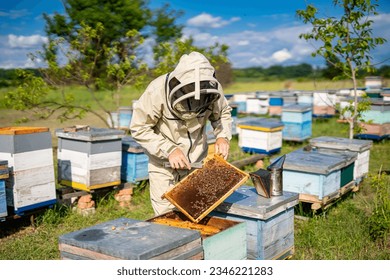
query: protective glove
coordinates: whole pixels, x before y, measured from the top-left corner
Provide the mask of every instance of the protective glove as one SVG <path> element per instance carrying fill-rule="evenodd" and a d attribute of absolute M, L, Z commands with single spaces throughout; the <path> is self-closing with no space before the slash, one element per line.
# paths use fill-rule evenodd
<path fill-rule="evenodd" d="M 191 170 L 191 166 L 190 163 L 186 157 L 183 152 L 180 148 L 177 148 L 173 150 L 173 151 L 168 157 L 168 158 L 171 168 L 176 169 L 186 169 Z"/>
<path fill-rule="evenodd" d="M 217 138 L 215 144 L 215 153 L 222 156 L 225 160 L 227 160 L 229 152 L 230 143 L 229 142 L 226 138 Z"/>

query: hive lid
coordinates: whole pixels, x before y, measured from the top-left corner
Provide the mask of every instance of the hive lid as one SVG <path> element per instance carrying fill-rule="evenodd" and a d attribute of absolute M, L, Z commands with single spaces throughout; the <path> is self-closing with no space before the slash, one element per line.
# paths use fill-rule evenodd
<path fill-rule="evenodd" d="M 56 129 L 56 136 L 61 138 L 65 138 L 84 141 L 93 141 L 110 140 L 119 139 L 123 137 L 125 133 L 124 131 L 120 130 L 105 128 L 98 128 L 86 126 L 85 128 L 78 130 L 77 129 L 73 130 L 66 128 Z"/>
<path fill-rule="evenodd" d="M 279 196 L 273 196 L 270 198 L 266 198 L 259 195 L 258 194 L 254 187 L 248 186 L 242 186 L 236 190 L 220 205 L 216 209 L 216 211 L 258 219 L 266 220 L 298 204 L 298 200 L 299 194 L 287 191 L 283 191 L 283 195 Z"/>
<path fill-rule="evenodd" d="M 244 121 L 236 124 L 241 128 L 243 129 L 258 130 L 271 131 L 278 131 L 283 129 L 284 125 L 279 119 L 271 118 L 258 118 L 254 119 L 249 119 L 248 121 Z"/>
<path fill-rule="evenodd" d="M 335 155 L 331 155 L 312 151 L 306 151 L 302 149 L 298 149 L 286 155 L 283 170 L 291 170 L 301 172 L 305 172 L 318 174 L 322 174 L 326 175 L 332 172 L 340 169 L 346 166 L 346 161 L 343 157 Z"/>
<path fill-rule="evenodd" d="M 282 112 L 302 112 L 300 113 L 311 111 L 312 109 L 313 108 L 309 105 L 300 104 L 292 104 L 284 106 L 283 106 L 282 110 L 284 111 Z"/>
<path fill-rule="evenodd" d="M 169 227 L 149 222 L 140 221 L 126 218 L 120 218 L 118 219 L 106 222 L 59 236 L 59 241 L 60 249 L 63 244 L 100 253 L 114 258 L 132 260 L 144 260 L 153 258 L 170 251 L 174 250 L 201 238 L 200 233 L 197 231 L 186 229 Z"/>
<path fill-rule="evenodd" d="M 344 138 L 338 137 L 323 136 L 315 138 L 309 140 L 309 142 L 312 146 L 324 148 L 331 148 L 339 150 L 345 150 L 357 152 L 362 152 L 367 150 L 371 148 L 373 142 L 370 140 L 364 140 Z"/>
<path fill-rule="evenodd" d="M 0 128 L 0 135 L 13 135 L 28 134 L 35 133 L 48 132 L 49 130 L 49 128 L 45 127 L 4 127 Z"/>
<path fill-rule="evenodd" d="M 133 153 L 144 153 L 145 151 L 143 147 L 130 136 L 127 136 L 122 138 L 122 149 L 123 151 L 127 151 Z"/>
<path fill-rule="evenodd" d="M 163 195 L 168 200 L 174 205 L 193 222 L 197 223 L 205 217 L 227 197 L 236 189 L 246 182 L 249 177 L 249 175 L 226 161 L 219 155 L 214 154 L 207 157 L 202 168 L 196 170 L 179 182 Z"/>
<path fill-rule="evenodd" d="M 344 161 L 346 167 L 356 161 L 357 157 L 358 157 L 358 153 L 356 152 L 345 150 L 339 150 L 324 148 L 315 148 L 314 147 L 313 152 L 317 152 L 323 154 L 339 157 L 341 157 Z"/>

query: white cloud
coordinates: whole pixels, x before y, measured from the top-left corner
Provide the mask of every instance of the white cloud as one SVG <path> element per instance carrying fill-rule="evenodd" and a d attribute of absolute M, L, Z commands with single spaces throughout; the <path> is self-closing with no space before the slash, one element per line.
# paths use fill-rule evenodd
<path fill-rule="evenodd" d="M 207 13 L 203 13 L 199 15 L 189 19 L 186 23 L 190 26 L 197 27 L 204 27 L 219 28 L 227 25 L 233 22 L 239 21 L 241 19 L 238 17 L 232 17 L 232 18 L 228 20 L 224 20 L 220 17 L 214 17 L 211 15 Z"/>
<path fill-rule="evenodd" d="M 271 57 L 277 62 L 280 63 L 285 61 L 291 58 L 292 56 L 290 52 L 285 48 L 284 49 L 274 52 Z"/>
<path fill-rule="evenodd" d="M 48 39 L 45 37 L 40 35 L 22 36 L 18 36 L 11 34 L 9 35 L 8 36 L 8 43 L 11 48 L 28 48 L 40 46 L 44 43 L 47 43 Z"/>
<path fill-rule="evenodd" d="M 29 11 L 27 9 L 24 9 L 20 10 L 11 10 L 8 12 L 0 11 L 0 17 L 10 18 L 11 19 L 15 19 L 23 17 L 29 14 Z"/>

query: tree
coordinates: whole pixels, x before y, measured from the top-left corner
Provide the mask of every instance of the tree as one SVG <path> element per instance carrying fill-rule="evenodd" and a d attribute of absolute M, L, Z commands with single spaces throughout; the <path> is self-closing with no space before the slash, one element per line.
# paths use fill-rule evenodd
<path fill-rule="evenodd" d="M 143 37 L 135 30 L 128 31 L 122 38 L 121 43 L 108 46 L 101 42 L 104 32 L 104 26 L 99 23 L 93 28 L 82 23 L 74 36 L 74 40 L 69 42 L 61 38 L 50 41 L 45 50 L 36 54 L 31 54 L 31 60 L 43 59 L 48 67 L 40 69 L 42 76 L 38 77 L 24 70 L 19 70 L 19 85 L 15 91 L 8 92 L 5 97 L 7 105 L 13 109 L 33 112 L 36 117 L 44 119 L 52 117 L 54 113 L 58 113 L 58 118 L 62 121 L 68 119 L 82 118 L 87 113 L 92 113 L 106 125 L 114 124 L 110 112 L 110 102 L 118 106 L 119 102 L 119 91 L 126 85 L 140 85 L 148 75 L 147 66 L 135 55 L 131 55 L 118 60 L 119 54 L 125 49 L 135 50 L 143 43 Z M 75 82 L 83 85 L 90 95 L 89 99 L 95 102 L 95 108 L 89 104 L 79 104 L 67 85 Z M 105 71 L 101 77 L 95 77 L 94 72 L 101 57 L 105 58 Z M 67 62 L 63 65 L 59 64 L 59 57 L 64 57 Z M 111 98 L 104 98 L 108 90 Z M 50 94 L 54 89 L 61 94 Z M 46 52 L 55 48 L 59 52 Z M 111 117 L 111 121 L 107 121 L 107 117 Z"/>
<path fill-rule="evenodd" d="M 227 58 L 228 45 L 226 45 L 217 43 L 212 46 L 202 48 L 194 46 L 192 37 L 184 40 L 178 39 L 173 42 L 166 42 L 162 43 L 155 48 L 154 56 L 155 64 L 153 71 L 153 76 L 158 76 L 166 73 L 172 71 L 179 60 L 181 56 L 192 51 L 197 51 L 204 54 L 215 68 L 216 72 L 216 77 L 223 86 L 227 85 L 232 80 L 227 77 L 221 77 L 224 75 L 232 75 L 230 64 Z"/>
<path fill-rule="evenodd" d="M 372 30 L 371 26 L 373 22 L 371 16 L 376 15 L 377 4 L 370 0 L 333 0 L 333 4 L 336 10 L 341 8 L 342 12 L 341 17 L 319 17 L 317 9 L 312 5 L 308 5 L 305 10 L 298 10 L 296 15 L 306 23 L 312 24 L 312 32 L 301 34 L 300 38 L 322 42 L 322 45 L 313 52 L 313 56 L 319 55 L 323 57 L 336 68 L 341 70 L 343 76 L 351 79 L 353 83 L 354 93 L 353 111 L 349 119 L 347 119 L 350 126 L 349 131 L 349 138 L 353 138 L 354 133 L 359 127 L 357 122 L 359 113 L 358 108 L 357 81 L 358 70 L 364 70 L 368 72 L 373 69 L 370 53 L 376 46 L 384 43 L 386 39 L 378 37 L 376 38 L 372 37 Z M 333 60 L 336 56 L 339 61 Z"/>
<path fill-rule="evenodd" d="M 170 9 L 169 5 L 165 4 L 163 8 L 155 10 L 148 9 L 148 1 L 142 0 L 118 0 L 114 1 L 110 0 L 63 0 L 66 14 L 64 15 L 56 13 L 52 16 L 47 14 L 43 15 L 46 22 L 45 30 L 50 42 L 60 37 L 68 43 L 74 41 L 78 35 L 78 31 L 82 23 L 86 26 L 96 29 L 98 24 L 103 24 L 104 28 L 98 42 L 90 42 L 99 48 L 98 44 L 108 47 L 114 47 L 118 50 L 116 54 L 119 61 L 123 61 L 130 55 L 135 55 L 136 50 L 126 48 L 125 43 L 122 39 L 125 34 L 130 30 L 137 30 L 145 39 L 153 35 L 157 43 L 181 37 L 182 33 L 182 26 L 174 24 L 177 18 L 181 13 Z M 105 62 L 108 58 L 102 53 L 97 59 L 93 74 L 94 77 L 101 77 L 106 70 L 106 66 Z M 49 53 L 58 52 L 57 48 L 50 48 L 46 48 L 47 55 L 53 55 Z M 92 51 L 90 56 L 96 58 Z"/>

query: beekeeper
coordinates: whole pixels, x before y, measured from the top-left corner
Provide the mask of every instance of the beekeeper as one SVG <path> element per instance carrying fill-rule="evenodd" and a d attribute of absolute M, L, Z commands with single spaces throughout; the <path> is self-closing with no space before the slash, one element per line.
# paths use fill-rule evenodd
<path fill-rule="evenodd" d="M 229 151 L 229 143 L 231 139 L 231 128 L 232 124 L 231 109 L 224 95 L 221 85 L 215 77 L 215 70 L 205 56 L 197 51 L 182 56 L 173 71 L 157 78 L 151 82 L 134 106 L 130 128 L 132 137 L 145 149 L 149 159 L 148 171 L 149 175 L 151 204 L 156 215 L 170 211 L 174 206 L 167 200 L 162 198 L 163 194 L 192 171 L 191 163 L 202 162 L 208 153 L 208 146 L 206 132 L 206 120 L 210 121 L 216 138 L 215 147 L 215 152 L 227 159 Z M 171 167 L 164 167 L 164 163 L 169 163 Z"/>

